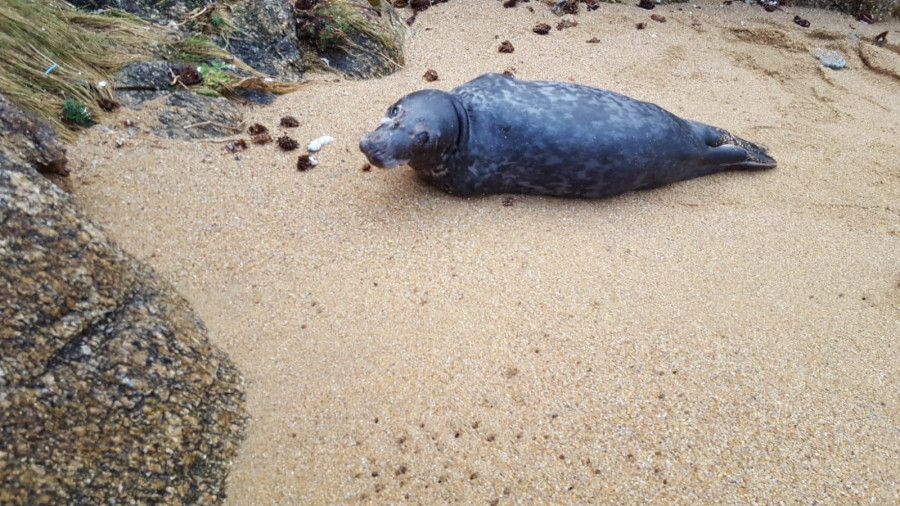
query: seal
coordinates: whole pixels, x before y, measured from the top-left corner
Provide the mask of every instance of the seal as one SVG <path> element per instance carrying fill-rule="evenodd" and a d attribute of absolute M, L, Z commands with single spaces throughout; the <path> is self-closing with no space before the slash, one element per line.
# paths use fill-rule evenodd
<path fill-rule="evenodd" d="M 409 93 L 391 106 L 377 129 L 362 137 L 359 147 L 373 165 L 387 169 L 408 163 L 419 177 L 455 195 L 472 196 L 496 193 L 517 193 L 567 197 L 605 197 L 734 169 L 769 169 L 777 166 L 764 147 L 737 137 L 719 128 L 680 118 L 658 106 L 609 91 L 575 84 L 544 81 L 523 81 L 501 74 L 485 74 L 449 92 L 431 89 Z"/>

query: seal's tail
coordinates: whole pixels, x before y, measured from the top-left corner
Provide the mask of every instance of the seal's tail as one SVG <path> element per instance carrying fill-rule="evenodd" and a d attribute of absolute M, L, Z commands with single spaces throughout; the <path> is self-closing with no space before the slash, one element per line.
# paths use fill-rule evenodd
<path fill-rule="evenodd" d="M 707 146 L 711 148 L 707 154 L 706 159 L 710 162 L 721 166 L 725 169 L 742 169 L 755 170 L 776 168 L 777 164 L 776 160 L 769 156 L 765 147 L 738 137 L 725 130 L 700 123 L 693 122 Z"/>

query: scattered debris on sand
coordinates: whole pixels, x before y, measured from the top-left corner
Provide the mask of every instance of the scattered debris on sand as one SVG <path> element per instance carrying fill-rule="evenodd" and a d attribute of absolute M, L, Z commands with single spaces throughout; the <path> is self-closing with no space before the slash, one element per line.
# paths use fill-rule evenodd
<path fill-rule="evenodd" d="M 318 161 L 314 158 L 307 154 L 298 156 L 297 166 L 297 170 L 303 172 L 312 169 L 318 165 Z"/>
<path fill-rule="evenodd" d="M 502 199 L 501 204 L 505 207 L 510 207 L 519 202 L 524 200 L 524 197 L 520 195 L 514 196 L 508 196 Z"/>
<path fill-rule="evenodd" d="M 514 47 L 510 41 L 508 40 L 504 40 L 500 45 L 498 49 L 499 53 L 513 53 L 514 51 Z"/>
<path fill-rule="evenodd" d="M 436 71 L 432 69 L 428 69 L 425 73 L 423 77 L 428 82 L 433 82 L 439 79 L 438 75 Z"/>
<path fill-rule="evenodd" d="M 243 139 L 237 139 L 226 144 L 226 150 L 232 153 L 237 153 L 246 150 L 248 146 L 246 141 Z"/>
<path fill-rule="evenodd" d="M 576 27 L 579 23 L 575 20 L 564 19 L 557 24 L 556 28 L 559 32 L 560 31 L 567 28 Z"/>
<path fill-rule="evenodd" d="M 810 23 L 809 21 L 805 19 L 800 17 L 799 15 L 795 15 L 793 19 L 793 22 L 798 25 L 802 27 L 806 28 L 810 27 Z"/>
<path fill-rule="evenodd" d="M 268 133 L 268 129 L 263 124 L 255 123 L 248 128 L 248 133 L 255 136 L 261 134 Z"/>
<path fill-rule="evenodd" d="M 650 17 L 652 20 L 661 23 L 665 23 L 667 20 L 667 18 L 663 16 L 656 14 L 652 14 Z"/>
<path fill-rule="evenodd" d="M 294 139 L 286 135 L 283 135 L 277 139 L 277 144 L 282 150 L 289 151 L 295 150 L 299 147 L 299 143 Z"/>
<path fill-rule="evenodd" d="M 291 116 L 283 116 L 280 121 L 280 126 L 287 128 L 294 128 L 299 126 L 299 121 L 295 117 Z"/>
<path fill-rule="evenodd" d="M 263 133 L 256 134 L 251 136 L 251 143 L 259 145 L 270 143 L 274 140 L 268 132 L 261 132 Z"/>
<path fill-rule="evenodd" d="M 655 8 L 655 4 L 653 0 L 640 0 L 639 4 L 638 2 L 638 7 L 649 10 L 651 10 Z"/>
<path fill-rule="evenodd" d="M 537 34 L 541 35 L 545 35 L 549 33 L 551 29 L 551 25 L 544 23 L 539 23 L 533 27 L 532 31 Z"/>

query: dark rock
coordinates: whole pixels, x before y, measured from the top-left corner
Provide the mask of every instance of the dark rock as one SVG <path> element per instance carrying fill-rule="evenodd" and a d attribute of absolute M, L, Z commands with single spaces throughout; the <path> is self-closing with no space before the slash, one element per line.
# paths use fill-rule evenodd
<path fill-rule="evenodd" d="M 71 0 L 70 3 L 76 7 L 90 9 L 102 9 L 113 8 L 120 9 L 152 22 L 163 25 L 182 22 L 186 14 L 195 9 L 217 3 L 218 0 L 88 0 Z"/>
<path fill-rule="evenodd" d="M 539 23 L 532 28 L 533 32 L 540 35 L 545 35 L 549 33 L 551 29 L 551 25 L 544 23 Z"/>
<path fill-rule="evenodd" d="M 58 141 L 56 131 L 48 124 L 33 115 L 23 112 L 19 107 L 0 95 L 0 151 L 6 155 L 7 160 L 26 166 L 31 166 L 66 191 L 71 189 L 67 165 L 66 148 Z"/>
<path fill-rule="evenodd" d="M 283 0 L 246 0 L 235 3 L 231 11 L 235 25 L 241 32 L 240 36 L 231 39 L 228 48 L 235 56 L 254 69 L 286 81 L 296 81 L 300 79 L 304 70 L 299 42 L 293 28 L 294 19 L 291 3 Z"/>
<path fill-rule="evenodd" d="M 241 33 L 227 39 L 220 36 L 211 36 L 214 41 L 256 70 L 287 81 L 300 80 L 303 71 L 302 54 L 293 29 L 293 16 L 291 3 L 284 0 L 240 0 L 228 2 L 231 21 Z M 214 0 L 73 0 L 73 6 L 91 9 L 118 8 L 157 24 L 170 26 L 176 24 L 184 30 L 190 30 L 189 24 L 184 23 L 187 14 L 195 9 L 222 3 Z M 192 35 L 186 31 L 183 35 Z"/>
<path fill-rule="evenodd" d="M 162 91 L 170 89 L 174 77 L 169 63 L 161 61 L 142 61 L 130 63 L 121 68 L 114 76 L 114 83 L 117 90 L 129 90 Z"/>
<path fill-rule="evenodd" d="M 294 128 L 299 126 L 299 121 L 293 116 L 288 115 L 280 118 L 280 126 L 288 128 Z"/>
<path fill-rule="evenodd" d="M 74 206 L 72 200 L 6 151 L 0 151 L 0 320 L 0 494 L 0 504 L 176 504 L 221 502 L 225 494 L 225 478 L 246 423 L 240 375 L 224 354 L 209 343 L 203 326 L 186 302 L 148 268 L 122 252 Z"/>
<path fill-rule="evenodd" d="M 273 93 L 257 90 L 244 88 L 240 88 L 233 91 L 235 96 L 249 103 L 259 105 L 271 105 L 277 97 L 277 95 Z"/>
<path fill-rule="evenodd" d="M 784 5 L 797 6 L 817 7 L 827 9 L 837 10 L 853 16 L 871 19 L 873 21 L 880 21 L 888 19 L 892 17 L 896 18 L 900 16 L 900 1 L 894 0 L 782 0 L 780 3 Z"/>
<path fill-rule="evenodd" d="M 185 91 L 179 91 L 172 94 L 166 102 L 168 109 L 159 116 L 159 126 L 152 129 L 153 133 L 163 137 L 179 139 L 196 139 L 223 136 L 236 133 L 241 130 L 242 112 L 241 107 L 224 98 L 217 98 L 204 96 Z"/>
<path fill-rule="evenodd" d="M 139 111 L 142 107 L 144 102 L 151 101 L 169 94 L 169 91 L 137 90 L 117 90 L 117 98 L 122 105 Z"/>
<path fill-rule="evenodd" d="M 381 2 L 378 7 L 371 7 L 367 3 L 357 4 L 343 2 L 340 9 L 319 8 L 298 17 L 297 35 L 324 59 L 327 65 L 352 78 L 359 79 L 383 76 L 399 70 L 404 62 L 402 47 L 409 28 L 394 8 L 388 2 Z M 366 29 L 360 30 L 361 25 Z"/>

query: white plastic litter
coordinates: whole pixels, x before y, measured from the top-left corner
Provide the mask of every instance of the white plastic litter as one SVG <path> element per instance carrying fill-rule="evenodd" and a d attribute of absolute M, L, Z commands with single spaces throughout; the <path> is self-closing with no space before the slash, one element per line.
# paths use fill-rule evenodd
<path fill-rule="evenodd" d="M 318 152 L 324 146 L 332 142 L 334 142 L 334 138 L 326 135 L 313 140 L 308 145 L 307 150 L 310 152 Z"/>

